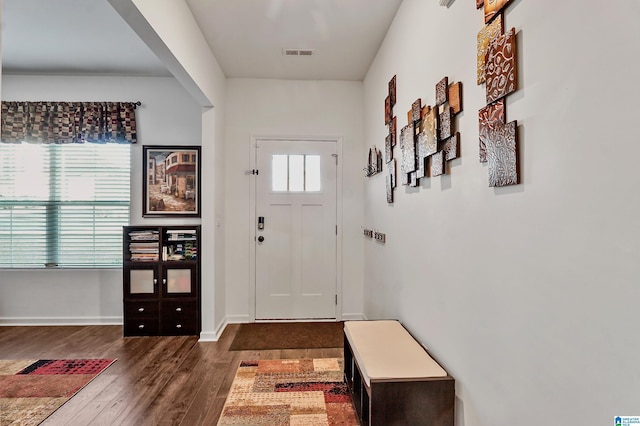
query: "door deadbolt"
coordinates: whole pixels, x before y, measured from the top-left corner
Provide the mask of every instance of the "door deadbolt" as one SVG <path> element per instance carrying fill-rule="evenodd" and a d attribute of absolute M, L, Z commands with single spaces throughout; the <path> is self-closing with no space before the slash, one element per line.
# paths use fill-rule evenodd
<path fill-rule="evenodd" d="M 263 236 L 259 236 L 258 238 L 258 242 L 262 242 L 264 241 L 264 237 Z"/>

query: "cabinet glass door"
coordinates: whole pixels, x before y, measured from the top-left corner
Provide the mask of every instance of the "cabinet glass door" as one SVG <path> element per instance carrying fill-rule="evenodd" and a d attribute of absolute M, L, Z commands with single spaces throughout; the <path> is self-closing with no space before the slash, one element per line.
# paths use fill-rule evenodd
<path fill-rule="evenodd" d="M 129 271 L 130 285 L 129 294 L 153 294 L 155 291 L 155 283 L 154 270 L 138 269 L 133 269 Z"/>
<path fill-rule="evenodd" d="M 186 268 L 170 267 L 164 268 L 164 295 L 191 295 L 195 294 L 195 284 L 194 269 L 190 267 Z"/>

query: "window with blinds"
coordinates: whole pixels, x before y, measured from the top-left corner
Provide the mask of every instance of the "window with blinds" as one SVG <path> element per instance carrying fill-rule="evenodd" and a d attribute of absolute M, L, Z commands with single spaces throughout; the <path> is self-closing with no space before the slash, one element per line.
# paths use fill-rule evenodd
<path fill-rule="evenodd" d="M 129 224 L 130 202 L 130 144 L 14 144 L 0 143 L 0 268 L 41 268 L 45 267 L 94 268 L 120 267 L 122 263 L 122 226 Z"/>

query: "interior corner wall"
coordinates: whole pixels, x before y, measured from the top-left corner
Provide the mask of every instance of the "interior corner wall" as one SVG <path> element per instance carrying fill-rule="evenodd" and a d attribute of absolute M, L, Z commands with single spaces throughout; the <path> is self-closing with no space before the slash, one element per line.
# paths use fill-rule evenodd
<path fill-rule="evenodd" d="M 640 2 L 617 0 L 600 7 L 577 0 L 512 0 L 505 14 L 505 27 L 517 29 L 519 90 L 507 97 L 507 121 L 518 120 L 521 185 L 501 188 L 488 188 L 488 167 L 478 161 L 478 110 L 486 105 L 484 87 L 476 85 L 476 39 L 484 18 L 471 1 L 455 1 L 450 8 L 440 7 L 436 1 L 404 0 L 364 82 L 365 141 L 383 147 L 387 131 L 382 119 L 389 80 L 396 74 L 398 130 L 406 124 L 406 114 L 417 97 L 425 104 L 434 105 L 434 85 L 444 76 L 463 83 L 463 111 L 456 120 L 461 136 L 461 157 L 449 163 L 450 169 L 446 176 L 423 179 L 417 188 L 397 185 L 393 204 L 386 204 L 384 172 L 365 181 L 365 225 L 386 233 L 386 244 L 365 241 L 364 311 L 368 318 L 399 318 L 456 380 L 456 426 L 535 426 L 555 424 L 609 425 L 616 415 L 640 415 L 638 355 L 640 351 L 638 308 L 640 301 L 640 224 L 638 116 L 640 48 Z M 401 157 L 398 145 L 393 155 Z"/>
<path fill-rule="evenodd" d="M 131 159 L 131 224 L 161 224 L 169 220 L 176 224 L 200 223 L 198 219 L 142 219 L 142 145 L 201 145 L 201 108 L 173 77 L 127 77 L 2 75 L 2 90 L 3 100 L 15 100 L 96 101 L 103 100 L 126 101 L 142 101 L 136 111 L 138 143 L 132 146 Z M 5 270 L 0 271 L 0 325 L 37 324 L 56 325 L 79 324 L 122 324 L 122 269 L 77 270 L 73 269 L 47 270 Z"/>
<path fill-rule="evenodd" d="M 362 209 L 362 197 L 363 161 L 361 154 L 363 143 L 362 82 L 243 79 L 228 79 L 226 93 L 226 195 L 226 251 L 227 315 L 230 322 L 243 322 L 251 320 L 250 293 L 255 278 L 250 276 L 250 250 L 254 249 L 250 208 L 251 204 L 251 177 L 244 172 L 252 168 L 252 157 L 255 153 L 251 146 L 252 137 L 341 137 L 343 146 L 339 165 L 342 169 L 343 178 L 342 195 L 342 210 L 337 213 L 342 216 L 342 252 L 347 254 L 342 261 L 341 277 L 342 281 L 342 317 L 359 318 L 362 314 L 362 303 L 363 249 L 360 234 L 363 216 Z"/>

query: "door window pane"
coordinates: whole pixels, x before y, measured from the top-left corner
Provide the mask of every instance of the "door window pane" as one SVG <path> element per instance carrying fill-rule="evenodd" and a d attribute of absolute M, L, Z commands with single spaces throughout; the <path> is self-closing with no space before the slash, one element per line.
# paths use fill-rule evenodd
<path fill-rule="evenodd" d="M 317 192 L 321 190 L 320 155 L 272 155 L 272 191 L 277 192 Z"/>
<path fill-rule="evenodd" d="M 280 192 L 288 190 L 288 155 L 272 155 L 272 190 Z"/>
<path fill-rule="evenodd" d="M 304 155 L 289 155 L 289 191 L 298 191 L 296 192 L 304 191 Z"/>
<path fill-rule="evenodd" d="M 321 187 L 320 176 L 320 155 L 306 155 L 305 158 L 305 191 L 320 191 Z"/>

